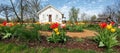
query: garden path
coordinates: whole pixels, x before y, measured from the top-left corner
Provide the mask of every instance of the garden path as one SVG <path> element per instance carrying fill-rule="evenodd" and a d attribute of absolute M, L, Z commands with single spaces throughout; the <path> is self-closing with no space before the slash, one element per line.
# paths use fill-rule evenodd
<path fill-rule="evenodd" d="M 95 36 L 96 33 L 97 35 L 97 32 L 90 30 L 86 30 L 86 29 L 82 32 L 67 32 L 67 34 L 66 35 L 73 38 L 83 38 L 88 37 Z M 47 31 L 40 31 L 42 35 L 46 36 L 50 36 L 52 33 L 53 32 Z"/>

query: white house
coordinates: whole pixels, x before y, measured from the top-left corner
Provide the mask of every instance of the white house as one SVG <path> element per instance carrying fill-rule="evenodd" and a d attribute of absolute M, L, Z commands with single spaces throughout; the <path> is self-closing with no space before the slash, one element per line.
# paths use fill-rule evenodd
<path fill-rule="evenodd" d="M 51 22 L 55 22 L 62 23 L 63 15 L 63 14 L 52 6 L 50 5 L 47 6 L 41 10 L 37 13 L 39 16 L 39 21 L 40 23 Z"/>

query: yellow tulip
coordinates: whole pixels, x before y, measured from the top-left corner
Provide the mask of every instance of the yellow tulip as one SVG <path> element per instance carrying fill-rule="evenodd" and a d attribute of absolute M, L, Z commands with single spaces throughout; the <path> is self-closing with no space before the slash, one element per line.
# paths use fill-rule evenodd
<path fill-rule="evenodd" d="M 111 32 L 115 32 L 117 30 L 113 28 L 112 27 Z"/>
<path fill-rule="evenodd" d="M 106 25 L 108 26 L 105 28 L 110 29 L 112 28 L 112 25 Z"/>
<path fill-rule="evenodd" d="M 58 35 L 61 33 L 57 32 L 55 33 Z"/>
<path fill-rule="evenodd" d="M 54 31 L 57 32 L 58 32 L 58 28 L 55 28 Z"/>

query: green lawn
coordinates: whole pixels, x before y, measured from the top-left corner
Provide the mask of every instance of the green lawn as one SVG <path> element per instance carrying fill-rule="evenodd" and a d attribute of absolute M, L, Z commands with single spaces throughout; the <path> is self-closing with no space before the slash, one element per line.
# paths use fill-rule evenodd
<path fill-rule="evenodd" d="M 0 42 L 0 53 L 96 53 L 96 52 L 92 50 L 88 51 L 81 50 L 77 49 L 72 49 L 58 48 L 49 48 L 39 47 L 31 48 L 26 45 L 16 45 L 12 43 L 7 44 L 2 42 Z"/>

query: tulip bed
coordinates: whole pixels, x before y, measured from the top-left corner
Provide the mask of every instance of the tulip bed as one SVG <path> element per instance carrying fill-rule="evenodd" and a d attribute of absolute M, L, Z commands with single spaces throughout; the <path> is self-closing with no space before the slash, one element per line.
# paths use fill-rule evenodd
<path fill-rule="evenodd" d="M 109 24 L 105 22 L 101 22 L 98 26 L 98 24 L 91 24 L 93 25 L 89 24 L 61 24 L 57 23 L 47 24 L 34 23 L 30 24 L 20 24 L 8 23 L 5 21 L 1 24 L 0 25 L 0 43 L 3 43 L 1 44 L 0 45 L 0 46 L 5 43 L 9 43 L 12 44 L 10 43 L 17 45 L 25 44 L 26 45 L 22 48 L 24 49 L 24 47 L 28 49 L 30 47 L 35 48 L 33 49 L 33 53 L 39 53 L 38 50 L 34 50 L 39 46 L 40 48 L 45 46 L 44 50 L 47 49 L 45 50 L 49 49 L 45 52 L 49 53 L 48 50 L 49 51 L 51 51 L 51 52 L 50 53 L 52 53 L 52 52 L 51 50 L 51 48 L 58 47 L 59 49 L 62 48 L 67 48 L 62 50 L 64 50 L 68 53 L 71 52 L 67 50 L 70 50 L 68 49 L 73 50 L 78 48 L 78 50 L 76 51 L 80 52 L 79 48 L 84 53 L 90 53 L 89 49 L 90 50 L 93 50 L 92 53 L 97 53 L 97 51 L 102 52 L 116 52 L 120 51 L 120 47 L 119 43 L 120 37 L 119 38 L 120 34 L 120 30 L 115 26 L 113 22 L 109 23 Z M 98 32 L 95 37 L 83 38 L 73 38 L 66 36 L 67 31 L 72 32 L 76 32 L 81 33 L 79 32 L 84 32 L 83 28 L 84 29 L 94 30 Z M 51 31 L 52 33 L 52 35 L 47 37 L 43 36 L 40 35 L 42 34 L 38 31 Z M 8 51 L 12 52 L 11 47 L 14 47 L 13 44 L 12 46 L 8 46 L 11 48 L 8 48 L 2 52 L 9 53 L 6 51 Z M 89 52 L 85 52 L 86 49 Z M 3 50 L 1 47 L 0 50 Z M 57 50 L 59 51 L 58 53 L 62 51 Z M 42 50 L 39 51 L 43 51 L 43 49 L 43 48 L 42 49 Z M 29 49 L 32 50 L 31 48 Z M 5 48 L 4 46 L 3 48 Z"/>

